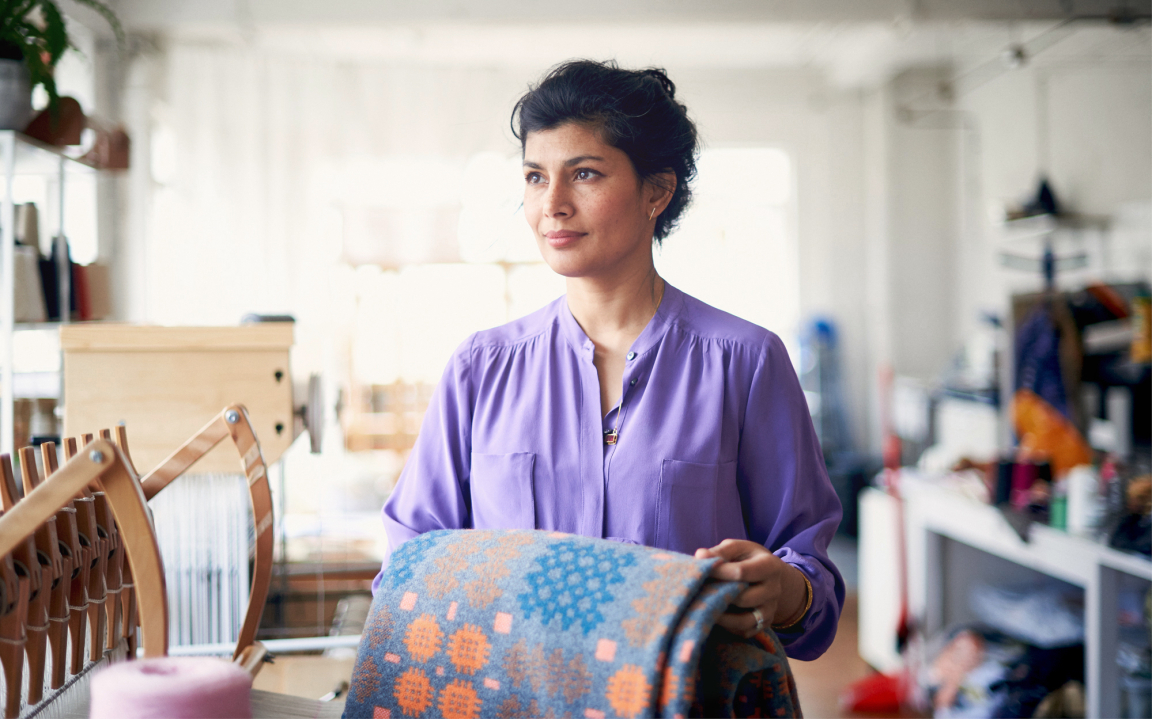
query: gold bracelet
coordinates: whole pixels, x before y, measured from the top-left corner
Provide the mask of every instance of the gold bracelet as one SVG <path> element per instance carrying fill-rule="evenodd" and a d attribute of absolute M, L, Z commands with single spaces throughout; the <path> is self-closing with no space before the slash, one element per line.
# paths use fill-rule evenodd
<path fill-rule="evenodd" d="M 801 574 L 806 584 L 806 601 L 802 610 L 793 618 L 788 621 L 778 624 L 771 625 L 772 629 L 777 630 L 782 630 L 794 626 L 802 621 L 806 616 L 813 602 L 813 591 L 811 583 L 805 574 L 801 570 Z"/>

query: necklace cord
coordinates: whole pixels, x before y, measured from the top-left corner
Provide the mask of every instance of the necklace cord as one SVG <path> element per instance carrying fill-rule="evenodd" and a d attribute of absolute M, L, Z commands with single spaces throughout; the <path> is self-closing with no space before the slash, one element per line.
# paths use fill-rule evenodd
<path fill-rule="evenodd" d="M 614 426 L 612 430 L 605 433 L 605 443 L 608 445 L 615 445 L 619 436 L 620 419 L 622 414 L 622 407 L 624 399 L 624 393 L 622 392 L 621 397 L 616 408 L 617 416 L 615 419 Z"/>

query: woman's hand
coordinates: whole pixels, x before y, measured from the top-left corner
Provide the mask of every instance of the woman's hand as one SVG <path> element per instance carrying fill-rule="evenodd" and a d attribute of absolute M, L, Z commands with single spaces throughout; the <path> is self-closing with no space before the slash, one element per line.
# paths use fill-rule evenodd
<path fill-rule="evenodd" d="M 782 623 L 796 617 L 806 603 L 808 589 L 802 573 L 767 550 L 763 545 L 747 540 L 726 539 L 711 549 L 697 549 L 695 556 L 702 559 L 720 557 L 723 561 L 715 565 L 711 572 L 712 578 L 749 583 L 748 587 L 740 593 L 726 612 L 716 622 L 736 634 L 751 638 L 757 631 L 757 619 L 752 612 L 736 612 L 733 608 L 758 609 L 763 617 L 765 626 Z"/>

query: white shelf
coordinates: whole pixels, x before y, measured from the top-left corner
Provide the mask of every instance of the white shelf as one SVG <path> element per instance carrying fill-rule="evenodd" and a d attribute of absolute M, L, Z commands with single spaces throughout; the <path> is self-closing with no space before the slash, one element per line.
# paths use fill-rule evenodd
<path fill-rule="evenodd" d="M 1115 665 L 1118 635 L 1118 594 L 1122 574 L 1152 583 L 1152 561 L 1134 554 L 1122 552 L 1095 541 L 1033 523 L 1024 542 L 998 510 L 907 472 L 901 486 L 904 498 L 904 529 L 907 545 L 909 608 L 929 637 L 956 621 L 970 618 L 964 588 L 974 582 L 1021 579 L 1040 573 L 1083 588 L 1085 597 L 1085 680 L 1089 717 L 1118 716 L 1119 704 L 1118 670 Z M 861 500 L 861 510 L 876 514 L 877 508 L 895 501 L 878 490 L 869 489 Z M 866 582 L 861 578 L 862 593 Z"/>
<path fill-rule="evenodd" d="M 14 275 L 15 217 L 14 188 L 17 178 L 35 176 L 50 178 L 49 186 L 59 195 L 55 208 L 57 232 L 66 238 L 64 203 L 66 183 L 80 177 L 93 175 L 98 172 L 91 164 L 73 154 L 73 150 L 50 146 L 11 130 L 0 131 L 0 453 L 12 454 L 14 450 L 14 404 L 16 383 L 14 338 L 17 331 L 54 329 L 67 322 L 39 323 L 32 325 L 14 323 Z M 58 269 L 62 315 L 67 319 L 71 287 L 69 272 Z M 44 383 L 33 380 L 38 392 L 48 391 Z"/>
<path fill-rule="evenodd" d="M 921 528 L 936 532 L 976 548 L 1082 587 L 1086 587 L 1092 582 L 1100 564 L 1152 582 L 1152 562 L 1139 556 L 1119 551 L 1091 539 L 1039 524 L 1031 525 L 1028 542 L 1022 540 L 998 509 L 925 482 L 911 481 L 904 484 L 904 493 L 909 505 L 909 514 L 913 514 Z"/>

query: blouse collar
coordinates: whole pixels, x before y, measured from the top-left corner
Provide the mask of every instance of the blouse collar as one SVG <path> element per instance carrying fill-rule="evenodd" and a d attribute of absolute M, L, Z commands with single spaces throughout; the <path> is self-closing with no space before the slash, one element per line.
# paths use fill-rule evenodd
<path fill-rule="evenodd" d="M 664 292 L 659 305 L 654 315 L 632 345 L 630 351 L 640 356 L 657 346 L 680 313 L 684 303 L 684 294 L 665 280 Z M 586 355 L 589 360 L 593 357 L 594 346 L 572 314 L 565 295 L 559 298 L 557 317 L 560 331 L 571 346 Z"/>

